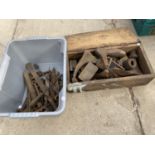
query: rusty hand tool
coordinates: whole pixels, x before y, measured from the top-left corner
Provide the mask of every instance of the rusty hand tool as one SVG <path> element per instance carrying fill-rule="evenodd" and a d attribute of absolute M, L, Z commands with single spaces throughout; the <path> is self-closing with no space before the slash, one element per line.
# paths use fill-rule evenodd
<path fill-rule="evenodd" d="M 141 73 L 136 70 L 135 69 L 126 71 L 127 70 L 124 71 L 118 68 L 113 68 L 112 71 L 114 73 L 118 75 L 119 76 L 123 76 L 121 77 L 127 76 L 140 75 Z"/>
<path fill-rule="evenodd" d="M 37 112 L 44 112 L 47 111 L 45 112 L 49 111 L 47 107 L 46 106 L 42 106 L 36 109 Z"/>
<path fill-rule="evenodd" d="M 97 55 L 98 53 L 101 59 L 102 65 L 103 63 L 103 68 L 101 69 L 107 69 L 108 67 L 108 63 L 107 54 L 102 48 L 98 48 L 96 52 L 97 52 Z"/>
<path fill-rule="evenodd" d="M 54 111 L 56 110 L 58 106 L 59 92 L 61 90 L 62 86 L 62 75 L 54 69 L 51 71 L 43 72 L 39 71 L 39 66 L 34 64 L 29 63 L 27 64 L 26 65 L 26 71 L 25 69 L 24 76 L 25 82 L 28 88 L 27 91 L 27 96 L 25 101 L 22 106 L 21 106 L 16 110 L 19 112 L 31 112 L 36 111 L 40 112 L 47 111 Z M 55 106 L 54 108 L 53 104 L 54 102 Z M 53 93 L 53 95 L 50 94 Z"/>
<path fill-rule="evenodd" d="M 97 59 L 96 63 L 95 64 L 98 68 L 103 70 L 103 64 L 101 59 Z"/>
<path fill-rule="evenodd" d="M 113 61 L 113 58 L 109 57 L 108 58 L 108 69 L 109 69 Z"/>
<path fill-rule="evenodd" d="M 99 69 L 103 70 L 105 67 L 104 67 L 101 59 L 97 59 L 97 60 L 95 64 Z M 108 57 L 109 61 L 108 59 L 108 63 L 107 67 L 109 67 L 110 66 L 112 62 L 112 58 L 110 57 Z"/>
<path fill-rule="evenodd" d="M 96 52 L 98 53 L 101 58 L 102 64 L 103 64 L 102 69 L 105 70 L 101 73 L 100 73 L 103 77 L 108 78 L 110 77 L 110 73 L 108 69 L 108 61 L 107 56 L 115 57 L 117 58 L 121 58 L 125 56 L 126 54 L 126 52 L 120 49 L 106 49 L 106 50 L 103 48 L 98 48 Z M 96 65 L 99 66 L 101 69 L 101 65 Z"/>
<path fill-rule="evenodd" d="M 121 58 L 125 56 L 126 56 L 126 52 L 120 49 L 110 49 L 98 48 L 96 52 L 98 53 L 102 60 L 103 65 L 103 69 L 106 69 L 108 65 L 107 56 L 109 56 L 117 58 Z"/>
<path fill-rule="evenodd" d="M 129 59 L 127 58 L 129 57 L 125 56 L 121 58 L 121 60 L 120 58 L 118 62 L 120 66 L 123 66 L 123 62 Z"/>
<path fill-rule="evenodd" d="M 70 60 L 69 63 L 71 73 L 72 72 L 74 71 L 77 64 L 77 60 Z"/>
<path fill-rule="evenodd" d="M 107 53 L 108 56 L 112 57 L 121 58 L 125 56 L 126 56 L 126 52 L 124 50 L 120 49 L 107 49 L 105 50 L 103 49 L 105 53 Z"/>
<path fill-rule="evenodd" d="M 121 70 L 125 70 L 125 68 L 118 63 L 112 60 L 111 65 L 110 64 L 109 68 L 120 68 Z"/>
<path fill-rule="evenodd" d="M 29 63 L 26 65 L 26 67 L 30 72 L 32 76 L 33 77 L 40 88 L 42 92 L 45 92 L 46 91 L 46 87 L 43 82 L 38 75 L 33 64 Z M 53 106 L 53 110 L 54 108 L 56 111 L 57 107 L 54 102 L 51 96 L 50 95 L 49 97 L 47 92 L 44 94 L 48 96 L 48 100 L 51 104 Z"/>
<path fill-rule="evenodd" d="M 132 58 L 131 58 L 127 59 L 127 60 L 123 62 L 123 67 L 127 70 L 133 69 L 137 67 L 137 63 L 136 59 Z"/>
<path fill-rule="evenodd" d="M 33 81 L 33 86 L 35 90 L 37 95 L 39 95 L 41 93 L 39 89 L 37 84 L 34 82 Z"/>
<path fill-rule="evenodd" d="M 111 76 L 111 75 L 109 71 L 111 64 L 112 66 L 113 59 L 110 57 L 108 57 L 108 62 L 107 69 L 103 70 L 102 72 L 98 73 L 93 77 L 98 78 L 107 78 Z M 103 69 L 101 66 L 100 64 L 100 69 Z"/>
<path fill-rule="evenodd" d="M 85 51 L 82 57 L 79 61 L 75 68 L 75 70 L 73 74 L 72 82 L 77 82 L 78 80 L 76 78 L 78 72 L 80 68 L 84 65 L 89 62 L 96 63 L 97 60 L 95 56 L 92 55 L 90 51 Z"/>
<path fill-rule="evenodd" d="M 95 74 L 94 78 L 98 78 L 96 79 L 101 78 L 108 78 L 110 75 L 109 69 L 107 73 L 107 70 L 103 70 L 105 71 L 101 71 L 100 73 Z"/>
<path fill-rule="evenodd" d="M 50 94 L 54 100 L 54 101 L 58 102 L 58 98 L 60 89 L 60 81 L 59 83 L 60 75 L 58 74 L 59 73 L 55 71 L 57 70 L 53 69 L 52 72 L 51 70 L 49 76 L 50 74 Z"/>
<path fill-rule="evenodd" d="M 79 76 L 78 76 L 80 80 L 85 81 L 91 80 L 95 74 L 97 72 L 98 68 L 97 66 L 90 62 L 89 62 L 82 71 Z"/>
<path fill-rule="evenodd" d="M 24 71 L 24 77 L 26 85 L 27 85 L 28 91 L 29 92 L 32 99 L 33 99 L 37 96 L 34 88 L 31 80 L 30 75 L 28 71 Z"/>
<path fill-rule="evenodd" d="M 98 64 L 97 62 L 97 66 L 101 69 L 104 70 L 95 77 L 99 77 L 108 78 L 110 77 L 110 74 L 109 69 L 113 62 L 114 63 L 115 63 L 112 59 L 111 57 L 110 62 L 109 64 L 108 59 L 108 55 L 110 56 L 121 57 L 125 55 L 126 53 L 123 51 L 118 49 L 114 50 L 106 50 L 102 48 L 98 48 L 97 51 L 96 51 L 99 56 L 100 56 L 101 60 Z"/>
<path fill-rule="evenodd" d="M 26 65 L 26 69 L 30 72 L 32 76 L 35 80 L 38 85 L 43 92 L 44 92 L 46 88 L 43 82 L 40 78 L 39 75 L 38 76 L 35 66 L 37 65 L 34 66 L 33 64 L 29 63 L 27 64 Z"/>
<path fill-rule="evenodd" d="M 38 107 L 42 105 L 43 104 L 39 101 L 38 101 L 42 95 L 39 91 L 39 89 L 37 87 L 36 83 L 32 82 L 31 78 L 30 80 L 30 76 L 29 74 L 31 73 L 29 73 L 32 68 L 32 65 L 31 64 L 27 64 L 26 66 L 26 70 L 27 68 L 29 71 L 25 71 L 24 74 L 25 79 L 28 89 L 29 95 L 30 93 L 31 100 L 29 102 L 29 106 L 28 104 L 29 108 L 29 111 L 35 107 L 38 106 Z M 33 66 L 34 67 L 33 69 L 37 69 L 36 68 L 38 69 L 38 66 L 36 65 Z"/>
<path fill-rule="evenodd" d="M 35 106 L 36 102 L 47 92 L 48 88 L 44 91 L 46 92 L 41 92 L 36 96 L 37 97 L 33 99 L 30 103 L 31 107 Z M 38 103 L 39 107 L 41 104 Z"/>
<path fill-rule="evenodd" d="M 27 95 L 28 93 L 27 97 L 28 95 L 26 102 L 27 108 L 26 107 L 27 110 L 26 111 L 29 111 L 31 109 L 29 108 L 33 105 L 31 105 L 31 100 L 33 100 L 37 97 L 37 93 L 32 81 L 32 79 L 31 79 L 29 71 L 24 71 L 24 76 L 25 82 L 27 86 Z M 29 109 L 27 109 L 28 107 Z M 26 110 L 22 110 L 24 111 Z"/>
<path fill-rule="evenodd" d="M 110 77 L 109 76 L 108 64 L 107 53 L 105 51 L 104 52 L 102 48 L 98 48 L 96 52 L 98 52 L 96 53 L 100 55 L 98 56 L 100 56 L 103 67 L 102 68 L 104 71 L 100 73 L 98 76 L 100 76 L 100 74 L 104 77 L 106 78 Z"/>
<path fill-rule="evenodd" d="M 138 58 L 138 56 L 136 52 L 137 51 L 131 51 L 129 55 L 129 58 L 136 58 L 134 59 Z"/>

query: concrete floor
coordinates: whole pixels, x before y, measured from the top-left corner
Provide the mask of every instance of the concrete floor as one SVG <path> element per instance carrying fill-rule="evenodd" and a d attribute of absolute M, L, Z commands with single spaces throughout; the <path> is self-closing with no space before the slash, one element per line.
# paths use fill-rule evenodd
<path fill-rule="evenodd" d="M 155 134 L 155 87 L 155 79 L 147 85 L 136 87 L 130 90 L 127 88 L 116 89 L 108 90 L 110 89 L 104 90 L 74 94 L 67 94 L 67 106 L 65 111 L 62 115 L 55 117 L 34 118 L 30 119 L 22 119 L 0 118 L 0 134 Z M 130 20 L 0 20 L 0 57 L 7 42 L 10 40 L 18 38 L 22 38 L 41 35 L 46 36 L 62 36 L 75 33 L 99 30 L 116 28 L 119 27 L 128 27 L 134 31 L 135 31 L 132 24 Z M 146 37 L 139 37 L 143 43 L 148 57 L 154 69 L 155 69 L 155 60 L 154 62 L 155 54 L 155 36 L 150 36 Z"/>

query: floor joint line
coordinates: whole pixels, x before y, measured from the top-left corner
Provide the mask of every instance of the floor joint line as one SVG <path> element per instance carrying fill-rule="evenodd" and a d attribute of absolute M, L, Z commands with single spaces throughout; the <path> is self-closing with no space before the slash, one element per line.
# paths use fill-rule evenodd
<path fill-rule="evenodd" d="M 18 19 L 17 19 L 13 33 L 11 40 L 13 40 L 15 36 L 17 30 L 18 24 Z"/>
<path fill-rule="evenodd" d="M 143 135 L 145 135 L 145 133 L 142 122 L 140 116 L 139 110 L 138 109 L 139 103 L 138 98 L 137 100 L 135 96 L 132 88 L 129 88 L 129 92 L 131 96 L 131 98 L 133 102 L 133 106 L 136 106 L 136 110 L 135 110 L 139 123 L 142 136 Z"/>

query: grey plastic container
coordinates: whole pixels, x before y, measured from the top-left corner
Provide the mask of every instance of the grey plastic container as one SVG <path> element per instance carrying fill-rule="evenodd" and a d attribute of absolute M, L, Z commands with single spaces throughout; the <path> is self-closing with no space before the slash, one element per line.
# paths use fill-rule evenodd
<path fill-rule="evenodd" d="M 49 116 L 53 116 L 61 114 L 64 111 L 66 103 L 66 74 L 67 46 L 65 38 L 60 38 L 38 37 L 34 37 L 28 39 L 16 40 L 9 42 L 5 50 L 2 58 L 0 64 L 0 116 L 20 117 L 28 117 Z M 63 74 L 63 87 L 59 94 L 59 105 L 57 110 L 53 112 L 25 112 L 17 113 L 16 110 L 24 101 L 27 93 L 25 85 L 23 78 L 23 72 L 25 68 L 25 64 L 29 62 L 38 64 L 41 70 L 46 71 L 55 67 L 59 72 Z"/>

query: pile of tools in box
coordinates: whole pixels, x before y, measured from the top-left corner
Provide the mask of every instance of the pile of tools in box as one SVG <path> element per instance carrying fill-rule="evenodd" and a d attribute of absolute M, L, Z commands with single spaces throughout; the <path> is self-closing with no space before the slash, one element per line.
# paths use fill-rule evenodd
<path fill-rule="evenodd" d="M 53 69 L 46 72 L 42 72 L 39 70 L 39 66 L 35 64 L 28 63 L 25 68 L 27 69 L 24 72 L 24 80 L 27 87 L 27 96 L 25 100 L 24 104 L 17 109 L 17 112 L 37 112 L 54 111 L 58 108 L 59 98 L 59 93 L 62 88 L 62 76 L 54 67 Z"/>
<path fill-rule="evenodd" d="M 138 64 L 138 55 L 136 50 L 134 50 L 127 52 L 121 49 L 109 49 L 105 50 L 104 48 L 97 48 L 99 49 L 91 50 L 86 50 L 84 51 L 82 56 L 78 59 L 70 59 L 69 63 L 70 75 L 71 82 L 90 81 L 88 80 L 101 79 L 114 78 L 121 77 L 137 75 L 142 74 Z"/>

